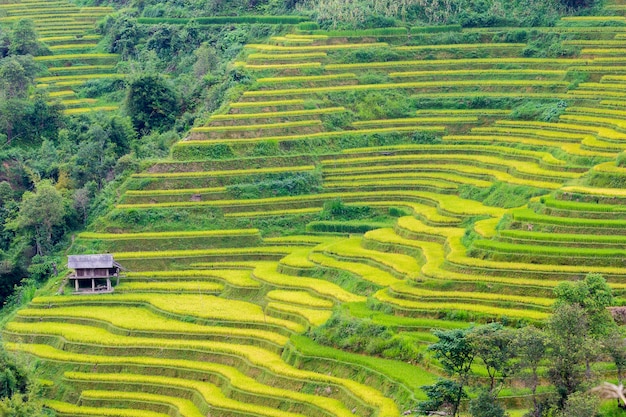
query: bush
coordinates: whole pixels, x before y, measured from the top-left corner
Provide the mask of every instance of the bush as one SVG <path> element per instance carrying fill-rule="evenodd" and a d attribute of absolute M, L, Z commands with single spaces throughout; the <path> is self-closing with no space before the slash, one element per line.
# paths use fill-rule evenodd
<path fill-rule="evenodd" d="M 304 173 L 289 174 L 277 179 L 248 183 L 238 184 L 226 187 L 234 199 L 251 199 L 285 196 L 293 196 L 307 194 L 314 194 L 321 191 L 322 185 L 321 175 L 315 172 L 308 172 Z"/>
<path fill-rule="evenodd" d="M 563 114 L 567 106 L 567 102 L 561 100 L 557 102 L 542 102 L 530 101 L 522 104 L 514 108 L 509 115 L 509 118 L 513 120 L 526 120 L 537 121 L 552 122 L 557 121 L 560 115 Z"/>
<path fill-rule="evenodd" d="M 177 95 L 175 91 L 161 76 L 152 74 L 140 76 L 131 82 L 128 87 L 126 100 L 125 104 L 134 126 L 137 131 L 150 131 L 154 129 L 169 129 L 174 123 L 179 112 L 179 105 Z"/>
<path fill-rule="evenodd" d="M 520 185 L 515 185 L 499 182 L 495 182 L 490 188 L 480 188 L 470 185 L 463 185 L 459 187 L 459 194 L 462 198 L 466 198 L 482 202 L 485 205 L 498 207 L 509 208 L 518 207 L 527 203 L 530 198 L 536 196 L 541 195 L 546 193 L 546 191 L 538 188 Z"/>
<path fill-rule="evenodd" d="M 486 390 L 482 390 L 476 398 L 471 400 L 469 406 L 470 414 L 474 417 L 503 417 L 506 415 L 503 407 L 497 402 L 494 394 Z"/>
<path fill-rule="evenodd" d="M 364 353 L 413 363 L 422 359 L 422 355 L 417 350 L 412 341 L 401 336 L 395 335 L 393 331 L 385 326 L 376 324 L 368 319 L 360 319 L 348 316 L 340 312 L 335 312 L 331 318 L 323 325 L 309 332 L 309 336 L 318 343 L 359 353 Z"/>
<path fill-rule="evenodd" d="M 341 199 L 335 199 L 330 201 L 325 202 L 320 217 L 323 220 L 350 220 L 368 217 L 371 215 L 372 211 L 371 207 L 367 206 L 346 206 Z"/>

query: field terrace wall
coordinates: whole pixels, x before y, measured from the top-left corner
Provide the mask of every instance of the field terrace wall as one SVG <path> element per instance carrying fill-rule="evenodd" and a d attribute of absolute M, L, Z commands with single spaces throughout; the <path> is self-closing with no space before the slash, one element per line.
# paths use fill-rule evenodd
<path fill-rule="evenodd" d="M 249 46 L 236 64 L 254 78 L 247 88 L 173 147 L 172 157 L 129 179 L 116 207 L 75 240 L 72 253 L 109 252 L 130 271 L 113 294 L 84 297 L 61 296 L 36 298 L 3 331 L 7 349 L 46 362 L 49 406 L 63 415 L 108 415 L 123 407 L 131 416 L 195 415 L 324 416 L 398 416 L 425 395 L 418 387 L 433 382 L 441 370 L 431 358 L 414 364 L 346 352 L 318 345 L 303 335 L 307 329 L 325 323 L 339 306 L 354 317 L 368 318 L 413 338 L 421 353 L 432 339 L 430 327 L 467 327 L 470 322 L 541 323 L 551 311 L 553 289 L 561 279 L 577 280 L 590 272 L 602 272 L 620 296 L 626 288 L 624 257 L 626 195 L 611 182 L 626 175 L 615 163 L 616 156 L 626 149 L 625 108 L 621 90 L 625 54 L 602 52 L 602 41 L 621 39 L 624 27 L 593 27 L 571 19 L 545 31 L 564 33 L 581 54 L 572 58 L 524 58 L 525 44 L 491 42 L 498 29 L 461 31 L 481 34 L 474 43 L 429 45 L 431 36 L 412 29 L 410 38 L 396 30 L 383 33 L 295 32 Z M 568 106 L 553 123 L 511 119 L 511 109 L 530 100 L 537 102 L 563 101 Z M 491 189 L 523 189 L 531 196 L 516 207 L 501 207 L 470 199 L 468 195 Z M 412 110 L 399 109 L 393 114 L 368 109 L 379 100 L 390 106 L 403 99 Z M 331 209 L 370 213 L 369 217 L 349 220 L 328 218 Z M 588 73 L 588 82 L 573 82 L 572 73 Z M 459 108 L 445 108 L 453 100 Z M 504 392 L 514 397 L 525 392 Z"/>

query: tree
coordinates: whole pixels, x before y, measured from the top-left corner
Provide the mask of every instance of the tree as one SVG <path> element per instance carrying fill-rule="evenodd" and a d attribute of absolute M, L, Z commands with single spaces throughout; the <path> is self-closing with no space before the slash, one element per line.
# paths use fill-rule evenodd
<path fill-rule="evenodd" d="M 30 80 L 27 75 L 26 71 L 19 61 L 13 57 L 2 59 L 0 67 L 0 84 L 5 99 L 26 98 Z"/>
<path fill-rule="evenodd" d="M 120 15 L 116 17 L 108 16 L 104 21 L 100 29 L 102 33 L 108 33 L 110 39 L 109 52 L 120 54 L 123 60 L 133 57 L 136 53 L 136 45 L 141 36 L 138 27 L 136 19 L 127 15 Z"/>
<path fill-rule="evenodd" d="M 536 393 L 540 382 L 538 372 L 539 365 L 546 355 L 548 341 L 544 332 L 532 326 L 528 326 L 516 332 L 513 347 L 519 360 L 519 372 L 526 383 L 531 389 L 532 393 L 533 407 L 532 413 L 533 417 L 541 417 L 541 411 L 538 404 Z"/>
<path fill-rule="evenodd" d="M 87 187 L 83 187 L 74 191 L 74 207 L 78 212 L 82 219 L 84 225 L 86 225 L 89 211 L 90 199 L 90 192 Z"/>
<path fill-rule="evenodd" d="M 13 359 L 8 357 L 4 351 L 0 346 L 0 417 L 42 417 L 46 415 L 43 413 L 41 401 L 37 398 L 37 387 L 32 383 L 30 371 Z"/>
<path fill-rule="evenodd" d="M 554 292 L 557 298 L 555 305 L 557 307 L 564 305 L 577 305 L 582 308 L 586 316 L 589 337 L 595 340 L 595 346 L 600 346 L 602 340 L 615 330 L 616 325 L 610 313 L 606 308 L 614 304 L 614 298 L 610 287 L 601 274 L 590 273 L 582 281 L 572 282 L 563 282 L 556 286 Z M 591 378 L 591 368 L 590 364 L 599 351 L 599 349 L 587 349 L 585 358 L 586 368 L 586 377 Z"/>
<path fill-rule="evenodd" d="M 102 188 L 109 177 L 112 176 L 112 171 L 115 161 L 114 145 L 110 141 L 106 131 L 99 124 L 93 124 L 83 136 L 73 160 L 71 176 L 78 186 L 82 186 L 88 182 L 93 181 L 98 185 L 98 189 Z"/>
<path fill-rule="evenodd" d="M 154 129 L 167 129 L 172 126 L 179 111 L 178 99 L 175 92 L 164 79 L 157 75 L 144 75 L 132 81 L 129 85 L 125 103 L 127 111 L 132 121 L 135 130 L 139 132 L 148 132 Z"/>
<path fill-rule="evenodd" d="M 593 342 L 589 336 L 589 323 L 584 310 L 578 304 L 564 304 L 559 306 L 551 317 L 547 325 L 549 340 L 549 346 L 551 347 L 549 376 L 560 397 L 559 403 L 560 409 L 564 406 L 568 397 L 579 389 L 583 381 L 585 360 L 589 355 L 588 351 L 592 349 Z"/>
<path fill-rule="evenodd" d="M 49 180 L 44 180 L 37 184 L 35 193 L 28 191 L 23 194 L 17 218 L 10 225 L 13 229 L 22 230 L 32 233 L 36 246 L 36 251 L 38 255 L 45 255 L 50 249 L 52 242 L 53 229 L 63 223 L 65 212 L 65 208 L 62 196 Z"/>
<path fill-rule="evenodd" d="M 599 402 L 597 397 L 588 393 L 578 392 L 571 395 L 568 399 L 563 409 L 560 413 L 557 414 L 557 417 L 596 417 L 599 409 Z"/>
<path fill-rule="evenodd" d="M 510 362 L 513 357 L 515 352 L 513 348 L 513 333 L 506 329 L 499 323 L 492 323 L 487 325 L 476 327 L 470 334 L 470 339 L 474 347 L 476 356 L 481 359 L 485 366 L 490 380 L 490 386 L 489 391 L 493 392 L 495 388 L 497 379 L 506 376 Z"/>
<path fill-rule="evenodd" d="M 25 101 L 20 99 L 9 99 L 5 100 L 0 100 L 0 129 L 6 136 L 6 142 L 9 146 L 13 140 L 19 135 L 20 128 L 19 130 L 20 123 L 25 117 Z"/>
<path fill-rule="evenodd" d="M 469 408 L 470 414 L 474 417 L 504 417 L 507 415 L 503 407 L 496 401 L 496 394 L 489 390 L 481 390 L 478 396 L 470 401 Z"/>
<path fill-rule="evenodd" d="M 603 346 L 606 353 L 612 358 L 616 368 L 618 383 L 621 384 L 623 380 L 623 374 L 626 369 L 626 341 L 620 331 L 616 329 L 615 331 L 606 338 L 604 340 Z"/>
<path fill-rule="evenodd" d="M 457 400 L 457 396 L 460 388 L 457 382 L 447 379 L 439 378 L 434 385 L 420 387 L 425 393 L 429 400 L 422 401 L 417 404 L 418 413 L 427 415 L 433 412 L 442 411 L 448 413 L 452 412 L 454 405 Z M 464 394 L 463 390 L 460 391 Z"/>
<path fill-rule="evenodd" d="M 34 22 L 32 19 L 20 19 L 15 23 L 11 34 L 9 50 L 11 55 L 37 55 L 39 49 L 39 45 L 37 41 L 37 34 Z"/>
<path fill-rule="evenodd" d="M 456 376 L 458 389 L 452 405 L 452 415 L 456 417 L 458 414 L 459 406 L 464 394 L 464 388 L 468 381 L 472 364 L 476 356 L 476 352 L 471 341 L 470 335 L 473 329 L 434 330 L 433 334 L 440 339 L 436 343 L 429 345 L 428 350 L 433 352 L 436 359 L 438 359 L 444 370 L 452 376 Z"/>

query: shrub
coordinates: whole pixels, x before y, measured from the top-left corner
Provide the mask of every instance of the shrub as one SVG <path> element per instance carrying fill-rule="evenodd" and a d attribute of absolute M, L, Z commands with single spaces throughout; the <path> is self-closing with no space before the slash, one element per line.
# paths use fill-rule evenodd
<path fill-rule="evenodd" d="M 470 413 L 473 417 L 505 417 L 506 415 L 504 408 L 496 401 L 496 396 L 492 393 L 486 390 L 482 390 L 478 396 L 470 401 L 469 409 Z"/>
<path fill-rule="evenodd" d="M 320 214 L 320 218 L 324 220 L 351 220 L 370 216 L 372 209 L 368 206 L 360 206 L 346 205 L 341 199 L 337 198 L 332 200 L 325 202 L 321 213 Z"/>
<path fill-rule="evenodd" d="M 357 353 L 364 353 L 413 363 L 423 358 L 411 341 L 401 336 L 395 335 L 388 327 L 374 323 L 370 320 L 351 317 L 343 313 L 335 312 L 325 324 L 308 332 L 309 336 L 318 343 L 351 351 Z"/>

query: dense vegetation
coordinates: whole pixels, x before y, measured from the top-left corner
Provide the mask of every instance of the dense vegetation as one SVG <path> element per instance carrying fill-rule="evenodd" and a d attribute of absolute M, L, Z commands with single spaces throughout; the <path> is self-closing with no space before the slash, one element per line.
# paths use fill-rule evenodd
<path fill-rule="evenodd" d="M 4 303 L 2 340 L 7 353 L 0 354 L 0 416 L 46 415 L 204 416 L 219 413 L 290 417 L 298 415 L 379 416 L 437 413 L 478 417 L 522 416 L 547 417 L 620 415 L 614 401 L 602 403 L 587 391 L 602 381 L 621 382 L 625 363 L 623 327 L 626 194 L 623 82 L 624 5 L 581 1 L 453 0 L 259 1 L 46 3 L 0 4 L 0 194 L 0 302 Z M 67 253 L 112 253 L 129 271 L 113 294 L 72 296 L 65 283 Z M 607 383 L 596 390 L 609 399 L 616 386 Z"/>

